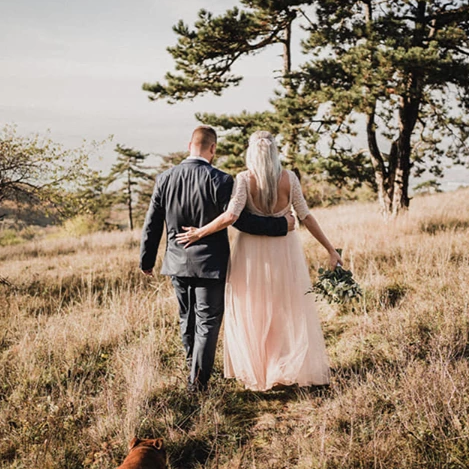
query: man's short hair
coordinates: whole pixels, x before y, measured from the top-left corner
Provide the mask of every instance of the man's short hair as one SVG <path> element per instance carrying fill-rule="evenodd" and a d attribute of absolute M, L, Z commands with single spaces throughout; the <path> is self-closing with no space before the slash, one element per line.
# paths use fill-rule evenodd
<path fill-rule="evenodd" d="M 217 143 L 217 135 L 215 130 L 209 126 L 203 125 L 196 128 L 193 132 L 191 140 L 191 143 L 195 145 L 200 146 L 202 150 L 208 149 L 213 143 Z"/>

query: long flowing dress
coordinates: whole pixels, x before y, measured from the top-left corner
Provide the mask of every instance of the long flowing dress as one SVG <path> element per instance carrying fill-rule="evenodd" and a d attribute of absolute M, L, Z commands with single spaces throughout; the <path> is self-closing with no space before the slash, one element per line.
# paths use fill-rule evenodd
<path fill-rule="evenodd" d="M 306 259 L 298 233 L 295 229 L 282 237 L 256 236 L 239 231 L 234 240 L 227 279 L 224 336 L 224 377 L 240 379 L 248 389 L 265 391 L 276 385 L 323 385 L 329 383 L 329 368 L 323 335 L 316 309 L 313 294 L 306 294 L 311 285 Z M 234 191 L 228 210 L 239 215 L 245 206 L 251 212 L 258 215 L 267 215 L 255 207 L 250 190 L 249 171 L 238 174 Z M 300 184 L 295 174 L 288 170 L 290 185 L 290 202 L 284 209 L 272 216 L 284 216 L 293 206 L 301 221 L 310 213 L 303 196 Z"/>

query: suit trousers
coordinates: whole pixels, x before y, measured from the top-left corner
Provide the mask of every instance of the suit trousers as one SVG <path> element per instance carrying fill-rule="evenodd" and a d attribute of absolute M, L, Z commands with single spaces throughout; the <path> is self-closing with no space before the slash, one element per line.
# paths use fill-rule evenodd
<path fill-rule="evenodd" d="M 180 323 L 181 336 L 186 355 L 186 361 L 190 371 L 189 384 L 205 390 L 212 371 L 215 355 L 217 342 L 224 311 L 225 279 L 212 279 L 171 276 L 172 281 L 179 305 Z"/>

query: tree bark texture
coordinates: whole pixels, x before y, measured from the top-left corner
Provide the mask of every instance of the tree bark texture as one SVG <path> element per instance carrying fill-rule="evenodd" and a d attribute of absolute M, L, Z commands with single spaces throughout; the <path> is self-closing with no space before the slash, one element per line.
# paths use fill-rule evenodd
<path fill-rule="evenodd" d="M 133 229 L 133 218 L 132 203 L 131 182 L 130 171 L 130 167 L 127 172 L 128 198 L 128 209 L 129 221 L 129 225 L 131 232 Z"/>

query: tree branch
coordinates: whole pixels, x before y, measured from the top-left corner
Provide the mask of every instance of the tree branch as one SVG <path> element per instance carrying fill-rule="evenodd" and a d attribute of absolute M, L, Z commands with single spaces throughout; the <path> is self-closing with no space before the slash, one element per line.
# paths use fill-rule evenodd
<path fill-rule="evenodd" d="M 460 22 L 469 19 L 469 5 L 465 5 L 458 8 L 454 10 L 448 11 L 440 11 L 433 15 L 429 15 L 429 19 L 433 19 L 436 20 L 436 27 L 438 28 L 442 26 L 450 24 L 456 21 Z"/>

